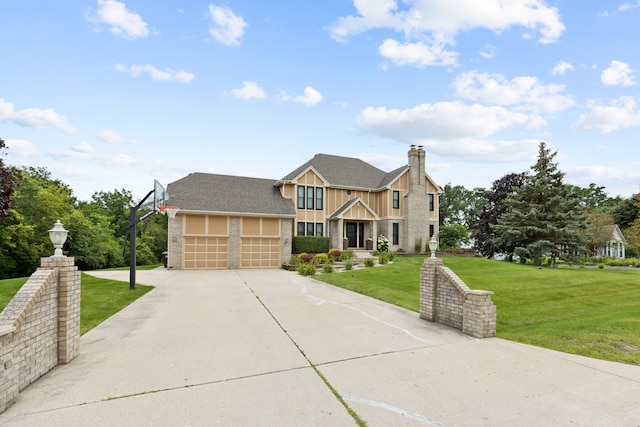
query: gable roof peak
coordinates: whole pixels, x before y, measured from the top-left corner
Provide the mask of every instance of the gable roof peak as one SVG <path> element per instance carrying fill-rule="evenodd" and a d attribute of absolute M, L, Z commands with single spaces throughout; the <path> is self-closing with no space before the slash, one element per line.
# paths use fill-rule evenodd
<path fill-rule="evenodd" d="M 358 158 L 333 155 L 321 153 L 317 153 L 309 160 L 281 179 L 281 181 L 292 181 L 311 168 L 321 176 L 330 186 L 350 188 L 375 189 L 381 188 L 393 179 L 389 177 L 390 173 L 384 171 Z M 396 173 L 404 168 L 400 168 L 393 172 L 391 174 Z"/>

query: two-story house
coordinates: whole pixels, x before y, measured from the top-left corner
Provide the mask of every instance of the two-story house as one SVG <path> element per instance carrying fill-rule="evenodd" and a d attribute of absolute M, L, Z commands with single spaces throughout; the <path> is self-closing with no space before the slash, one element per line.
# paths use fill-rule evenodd
<path fill-rule="evenodd" d="M 350 249 L 366 249 L 368 239 L 374 247 L 379 235 L 388 237 L 390 251 L 414 252 L 419 244 L 422 250 L 431 236 L 438 234 L 438 196 L 441 190 L 425 172 L 425 151 L 420 147 L 412 146 L 408 154 L 408 164 L 391 172 L 385 172 L 359 159 L 321 154 L 317 155 L 279 180 L 273 180 L 200 173 L 191 174 L 167 186 L 168 203 L 181 208 L 175 218 L 169 220 L 168 266 L 177 269 L 277 267 L 291 258 L 291 238 L 298 235 L 329 236 L 332 247 L 343 248 L 344 241 Z"/>

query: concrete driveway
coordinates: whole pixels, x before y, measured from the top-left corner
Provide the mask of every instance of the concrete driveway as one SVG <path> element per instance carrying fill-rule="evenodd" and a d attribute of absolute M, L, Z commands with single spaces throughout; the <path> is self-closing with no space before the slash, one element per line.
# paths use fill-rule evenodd
<path fill-rule="evenodd" d="M 289 272 L 281 270 L 172 271 L 160 269 L 137 272 L 138 282 L 158 287 L 81 338 L 81 355 L 70 364 L 56 368 L 20 394 L 18 401 L 0 416 L 0 426 L 352 426 L 357 423 L 346 407 L 371 426 L 640 426 L 640 367 L 589 359 L 496 339 L 474 340 L 451 328 L 420 320 L 417 314 Z M 128 271 L 93 273 L 97 276 L 123 280 L 128 287 Z"/>

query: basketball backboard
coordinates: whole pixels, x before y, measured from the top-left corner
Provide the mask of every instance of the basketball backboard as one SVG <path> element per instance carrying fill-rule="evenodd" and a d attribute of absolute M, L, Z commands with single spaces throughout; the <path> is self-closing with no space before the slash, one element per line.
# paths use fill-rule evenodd
<path fill-rule="evenodd" d="M 158 180 L 154 180 L 154 185 L 153 206 L 153 210 L 158 212 L 158 207 L 166 205 L 166 201 L 167 197 L 165 189 L 159 182 Z"/>

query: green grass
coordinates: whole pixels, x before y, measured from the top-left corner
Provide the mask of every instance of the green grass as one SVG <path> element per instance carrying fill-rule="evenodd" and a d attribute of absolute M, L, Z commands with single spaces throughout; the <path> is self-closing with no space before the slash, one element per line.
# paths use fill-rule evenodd
<path fill-rule="evenodd" d="M 154 287 L 144 285 L 136 284 L 136 290 L 130 290 L 127 282 L 96 278 L 82 272 L 81 287 L 81 318 L 80 323 L 81 335 L 89 331 L 151 290 Z"/>
<path fill-rule="evenodd" d="M 417 257 L 398 257 L 394 263 L 378 267 L 314 276 L 319 280 L 396 305 L 414 311 L 419 312 L 419 270 L 425 258 Z"/>
<path fill-rule="evenodd" d="M 0 310 L 4 309 L 4 308 L 27 280 L 27 278 L 14 278 L 8 279 L 0 280 Z"/>
<path fill-rule="evenodd" d="M 80 323 L 81 335 L 87 332 L 151 290 L 154 287 L 136 284 L 136 290 L 130 290 L 128 282 L 124 282 L 97 278 L 81 272 L 81 302 Z M 27 278 L 0 280 L 0 311 L 4 308 L 18 291 Z"/>
<path fill-rule="evenodd" d="M 443 263 L 451 269 L 472 289 L 482 289 L 494 291 L 493 300 L 497 308 L 497 336 L 515 341 L 595 358 L 636 364 L 640 363 L 640 270 L 631 270 L 579 268 L 540 268 L 479 258 L 445 257 Z M 394 264 L 370 269 L 318 276 L 317 279 L 383 300 L 414 311 L 419 311 L 419 270 L 424 258 L 399 257 Z"/>

